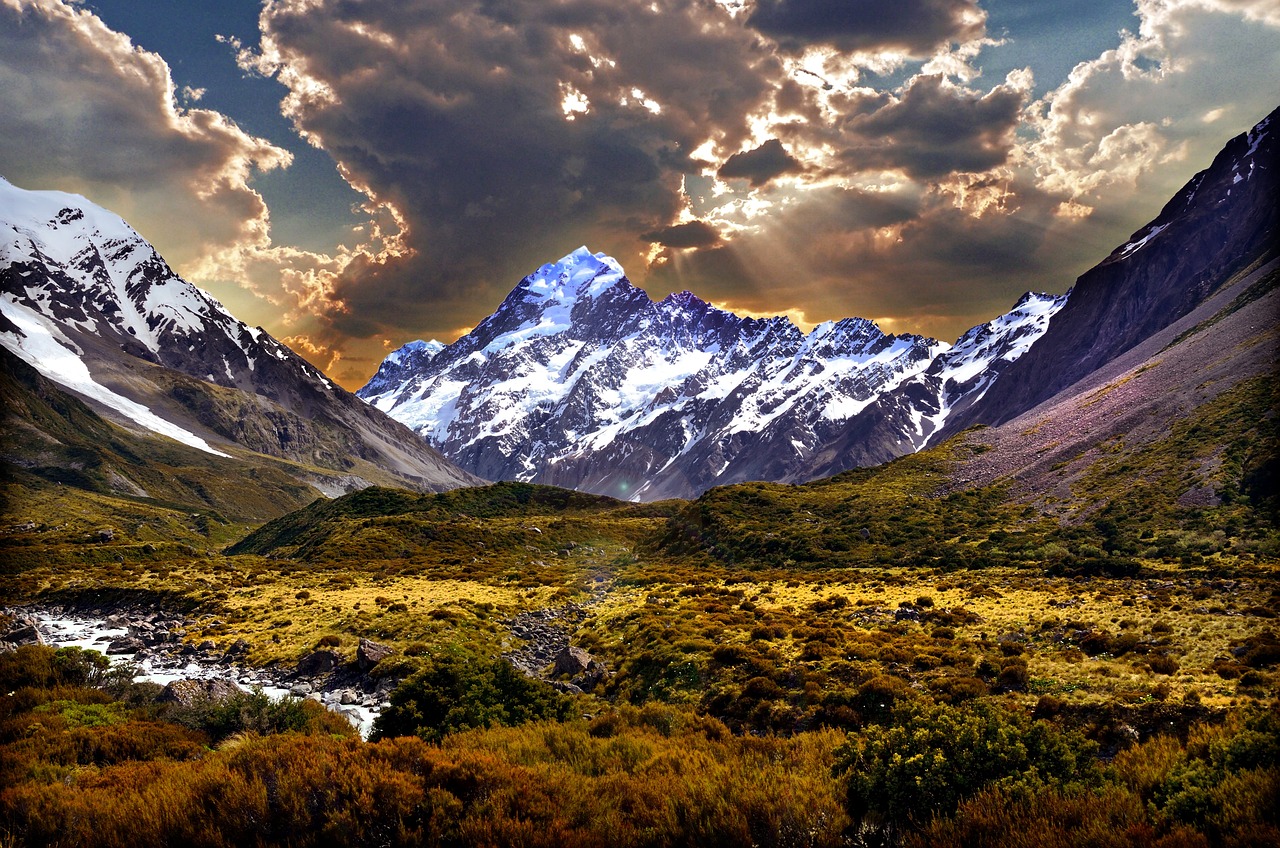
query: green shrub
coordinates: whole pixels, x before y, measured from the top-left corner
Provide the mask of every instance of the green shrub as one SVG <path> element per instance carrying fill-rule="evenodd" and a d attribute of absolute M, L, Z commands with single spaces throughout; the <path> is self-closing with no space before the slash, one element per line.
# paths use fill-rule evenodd
<path fill-rule="evenodd" d="M 75 646 L 58 649 L 40 645 L 24 645 L 13 651 L 0 654 L 0 688 L 7 692 L 26 687 L 83 686 L 95 687 L 106 681 L 110 664 L 108 658 L 96 650 L 85 650 Z"/>
<path fill-rule="evenodd" d="M 316 701 L 288 696 L 275 700 L 256 687 L 253 691 L 236 694 L 222 700 L 202 699 L 189 706 L 172 705 L 161 714 L 165 719 L 209 735 L 215 743 L 235 734 L 248 732 L 264 736 L 288 732 L 319 733 L 355 736 L 355 730 L 346 719 L 329 711 Z"/>
<path fill-rule="evenodd" d="M 437 741 L 447 734 L 458 730 L 504 725 L 512 726 L 539 719 L 563 720 L 570 715 L 572 702 L 545 682 L 526 677 L 503 659 L 482 660 L 453 653 L 438 658 L 428 667 L 403 681 L 392 693 L 388 707 L 383 710 L 374 724 L 373 739 L 415 735 L 430 741 Z"/>
<path fill-rule="evenodd" d="M 1200 727 L 1188 740 L 1185 759 L 1172 766 L 1164 780 L 1154 787 L 1152 798 L 1154 805 L 1175 820 L 1215 834 L 1220 834 L 1239 824 L 1242 811 L 1272 809 L 1280 790 L 1280 716 L 1273 711 L 1253 714 L 1219 727 Z"/>
<path fill-rule="evenodd" d="M 895 708 L 892 725 L 872 726 L 837 749 L 836 773 L 848 775 L 847 806 L 853 820 L 891 835 L 907 827 L 925 825 L 934 815 L 951 815 L 961 801 L 990 786 L 1033 789 L 1052 782 L 1058 785 L 1096 782 L 1100 775 L 1093 760 L 1094 746 L 1078 737 L 1066 735 L 1048 724 L 985 703 L 971 706 L 923 705 L 917 702 Z"/>

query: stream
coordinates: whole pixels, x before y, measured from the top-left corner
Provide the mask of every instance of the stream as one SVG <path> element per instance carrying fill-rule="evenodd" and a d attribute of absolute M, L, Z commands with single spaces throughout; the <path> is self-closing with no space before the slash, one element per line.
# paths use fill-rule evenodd
<path fill-rule="evenodd" d="M 282 684 L 278 673 L 185 655 L 179 650 L 183 645 L 173 644 L 138 652 L 116 653 L 108 655 L 112 663 L 131 662 L 138 670 L 135 681 L 149 681 L 162 685 L 181 679 L 224 679 L 247 690 L 257 687 L 274 700 L 294 696 L 309 697 L 347 718 L 367 739 L 382 705 L 341 703 L 345 689 L 304 694 Z M 56 648 L 72 646 L 107 653 L 109 644 L 131 636 L 127 626 L 93 615 L 46 608 L 29 608 L 23 611 L 32 618 L 45 643 Z"/>

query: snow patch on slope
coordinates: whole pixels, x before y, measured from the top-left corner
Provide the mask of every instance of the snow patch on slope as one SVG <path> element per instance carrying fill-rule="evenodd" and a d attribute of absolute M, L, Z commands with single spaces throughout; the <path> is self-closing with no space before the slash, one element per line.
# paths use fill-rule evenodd
<path fill-rule="evenodd" d="M 0 344 L 33 366 L 44 376 L 115 411 L 144 428 L 210 454 L 230 458 L 227 454 L 212 447 L 202 438 L 157 416 L 148 408 L 116 393 L 96 382 L 83 361 L 56 327 L 39 313 L 16 303 L 8 293 L 0 295 L 0 313 L 17 327 L 19 333 L 0 333 Z"/>

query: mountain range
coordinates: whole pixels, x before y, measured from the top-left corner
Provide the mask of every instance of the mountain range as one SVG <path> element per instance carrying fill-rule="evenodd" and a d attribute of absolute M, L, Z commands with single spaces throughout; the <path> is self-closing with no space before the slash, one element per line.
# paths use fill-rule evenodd
<path fill-rule="evenodd" d="M 255 520 L 374 483 L 435 491 L 493 480 L 534 481 L 637 501 L 696 496 L 714 486 L 745 481 L 804 482 L 912 453 L 976 425 L 999 425 L 991 438 L 1027 468 L 1040 467 L 1016 439 L 999 436 L 1028 419 L 1047 432 L 1085 408 L 1109 408 L 1090 396 L 1130 367 L 1163 374 L 1174 329 L 1210 319 L 1192 346 L 1223 345 L 1212 357 L 1185 361 L 1161 397 L 1113 411 L 1115 420 L 1131 421 L 1133 409 L 1174 416 L 1246 377 L 1274 366 L 1274 283 L 1279 231 L 1273 115 L 1233 140 L 1147 224 L 1061 295 L 1026 293 L 1008 313 L 967 331 L 954 345 L 911 334 L 891 335 L 861 317 L 824 323 L 805 334 L 786 318 L 741 318 L 684 291 L 653 302 L 611 257 L 581 248 L 523 278 L 490 316 L 453 344 L 415 341 L 390 354 L 367 385 L 352 396 L 269 334 L 238 321 L 210 296 L 176 275 L 149 244 L 118 217 L 76 195 L 22 190 L 0 180 L 0 341 L 6 414 L 3 460 L 12 473 L 106 492 L 209 506 Z M 1211 304 L 1250 316 L 1269 308 L 1253 332 L 1236 328 L 1229 342 L 1216 340 L 1232 322 L 1205 315 Z M 1041 458 L 1096 441 L 1076 431 L 1038 448 Z M 246 478 L 267 495 L 247 498 Z"/>
<path fill-rule="evenodd" d="M 1041 335 L 1066 298 L 1028 292 L 1009 313 L 969 331 L 954 346 L 916 335 L 888 335 L 864 318 L 821 323 L 806 335 L 787 318 L 744 318 L 718 308 L 685 291 L 655 302 L 629 282 L 616 260 L 583 247 L 525 277 L 491 315 L 453 345 L 416 341 L 392 353 L 357 395 L 408 426 L 462 467 L 489 479 L 546 483 L 634 500 L 693 496 L 718 483 L 802 478 L 813 455 L 846 431 L 862 412 L 887 395 L 906 399 L 904 414 L 863 448 L 873 462 L 925 446 L 955 411 L 966 408 Z"/>

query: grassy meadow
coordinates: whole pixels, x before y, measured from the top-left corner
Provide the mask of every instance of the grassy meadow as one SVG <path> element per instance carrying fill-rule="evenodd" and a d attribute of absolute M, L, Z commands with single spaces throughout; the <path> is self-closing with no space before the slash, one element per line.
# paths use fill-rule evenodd
<path fill-rule="evenodd" d="M 378 488 L 311 505 L 260 526 L 169 505 L 11 479 L 1 543 L 4 596 L 15 603 L 143 601 L 182 610 L 194 624 L 187 641 L 248 642 L 250 664 L 289 666 L 321 644 L 352 660 L 362 637 L 396 650 L 373 673 L 401 681 L 387 719 L 367 742 L 310 702 L 269 705 L 246 695 L 228 705 L 178 709 L 79 653 L 29 647 L 0 656 L 0 845 L 1034 845 L 1233 846 L 1280 844 L 1280 711 L 1277 696 L 1280 537 L 1265 452 L 1274 447 L 1274 425 L 1261 423 L 1236 439 L 1228 424 L 1271 399 L 1269 386 L 1253 383 L 1141 450 L 1112 445 L 1063 469 L 1070 498 L 1045 499 L 1009 484 L 960 486 L 956 470 L 985 449 L 974 433 L 884 466 L 797 487 L 753 483 L 713 490 L 697 500 L 640 505 L 514 482 L 432 496 Z M 523 646 L 510 624 L 517 614 L 572 605 L 582 613 L 562 626 L 608 670 L 585 695 L 561 695 L 543 681 L 512 678 L 494 658 Z M 1218 494 L 1210 500 L 1181 497 L 1206 484 Z"/>

